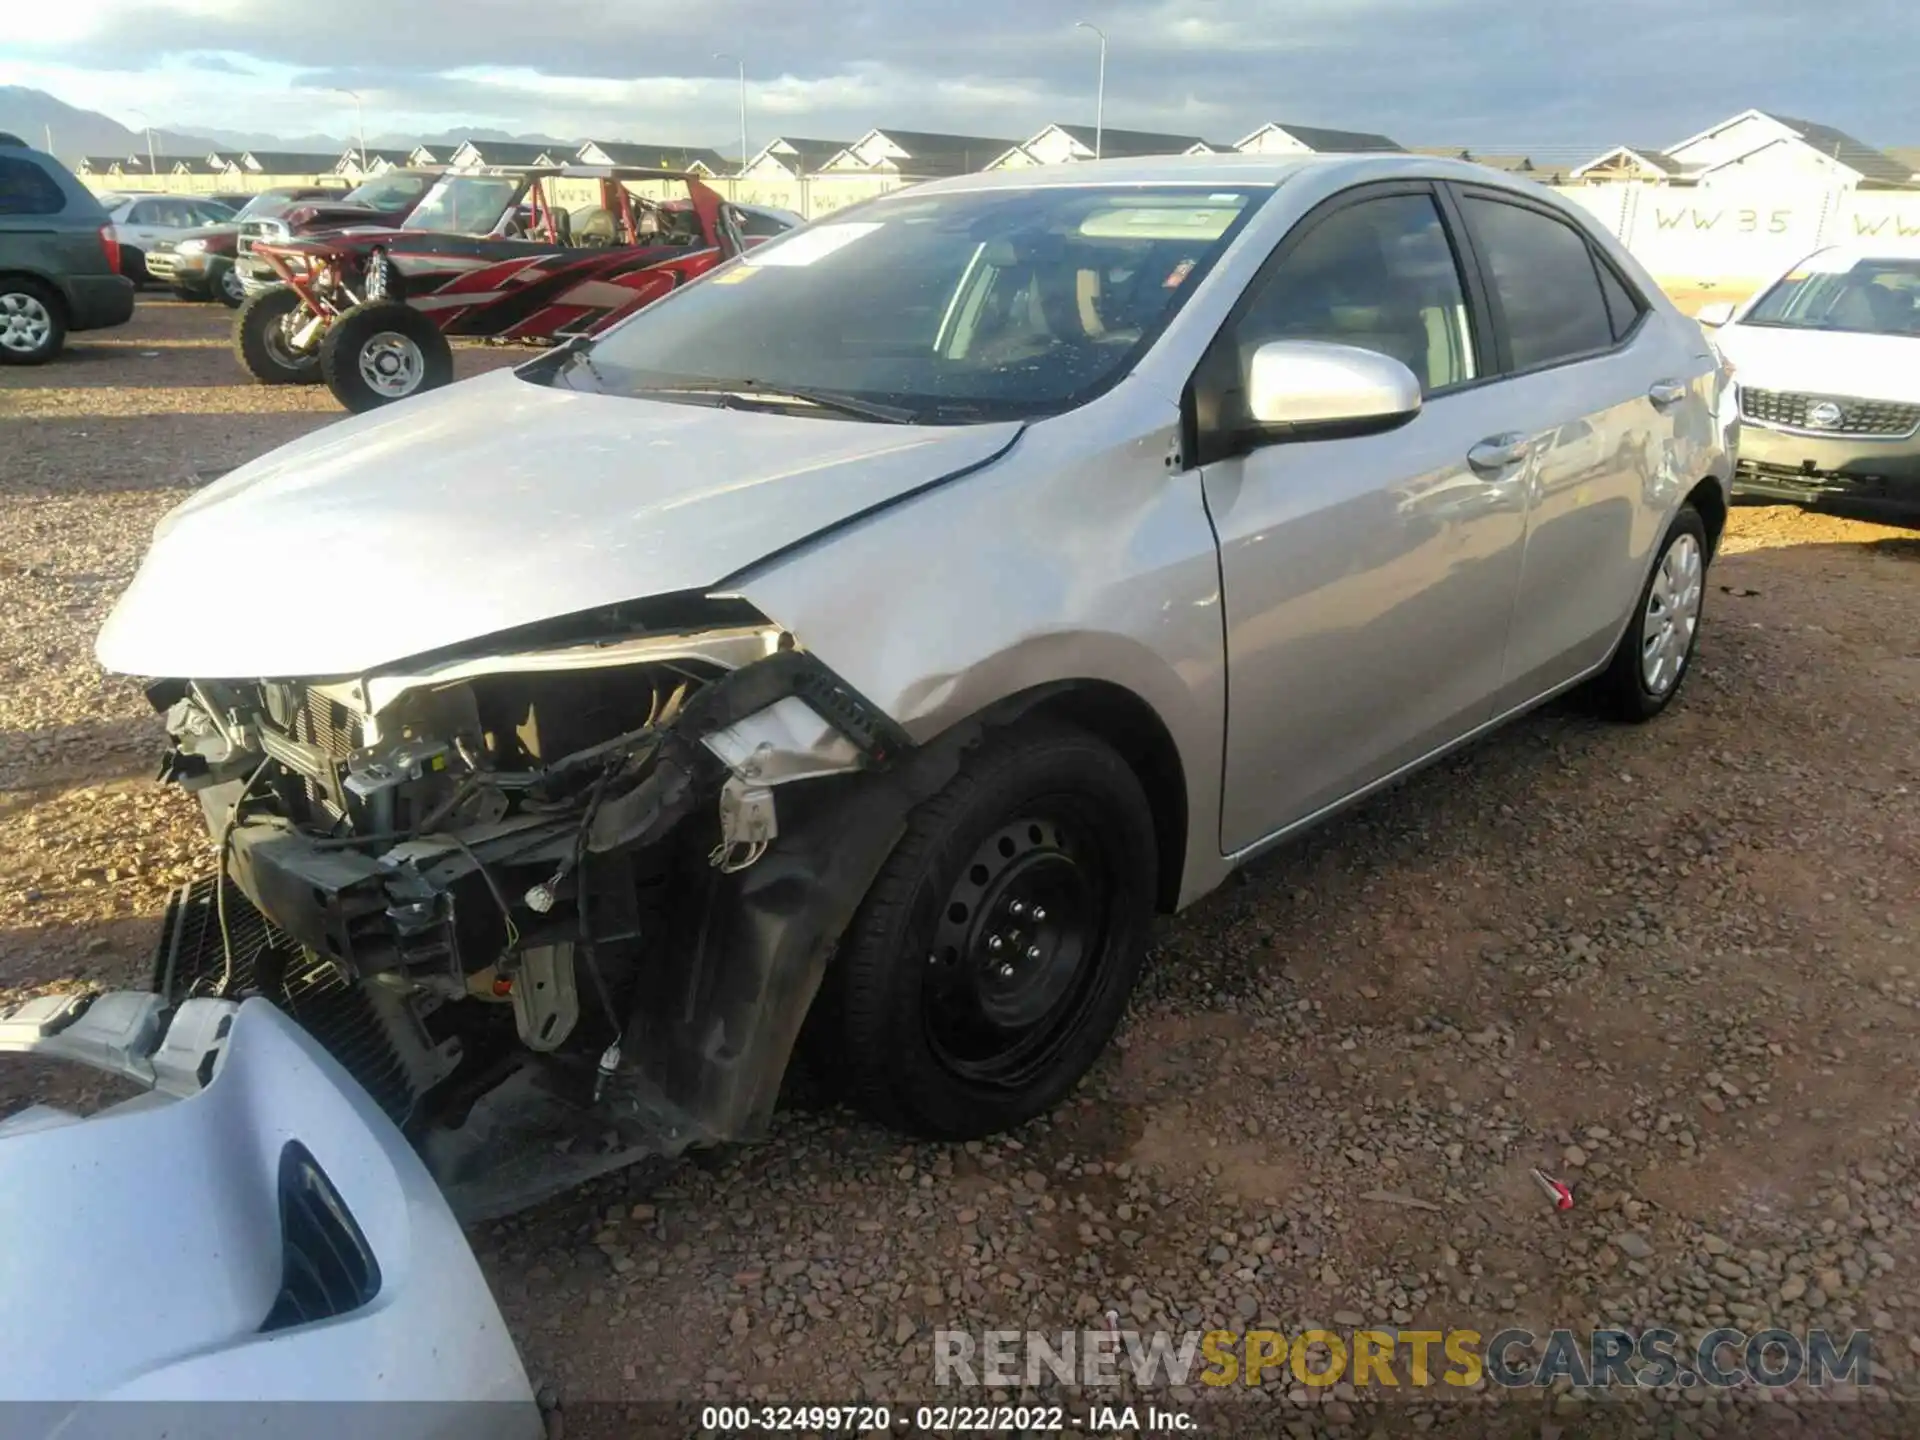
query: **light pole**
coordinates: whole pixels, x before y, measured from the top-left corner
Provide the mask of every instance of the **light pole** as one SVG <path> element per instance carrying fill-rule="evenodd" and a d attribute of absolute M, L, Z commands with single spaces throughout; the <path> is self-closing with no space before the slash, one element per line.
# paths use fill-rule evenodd
<path fill-rule="evenodd" d="M 744 59 L 724 52 L 715 52 L 713 58 L 720 60 L 732 60 L 737 64 L 739 76 L 739 118 L 741 154 L 739 169 L 739 176 L 744 177 L 749 158 L 747 147 L 746 94 L 746 84 Z"/>
<path fill-rule="evenodd" d="M 153 178 L 157 172 L 153 131 L 150 118 L 143 110 L 131 110 L 128 112 L 134 114 L 143 121 L 145 127 L 149 165 L 149 177 Z"/>
<path fill-rule="evenodd" d="M 1096 106 L 1095 160 L 1101 158 L 1103 134 L 1104 86 L 1108 42 L 1106 33 L 1099 27 L 1083 20 L 1076 22 L 1076 28 L 1088 29 L 1098 37 L 1100 45 L 1099 72 Z"/>
<path fill-rule="evenodd" d="M 333 92 L 349 96 L 353 99 L 356 110 L 356 132 L 358 144 L 361 178 L 366 179 L 368 169 L 361 95 L 356 91 L 340 87 L 331 87 Z"/>

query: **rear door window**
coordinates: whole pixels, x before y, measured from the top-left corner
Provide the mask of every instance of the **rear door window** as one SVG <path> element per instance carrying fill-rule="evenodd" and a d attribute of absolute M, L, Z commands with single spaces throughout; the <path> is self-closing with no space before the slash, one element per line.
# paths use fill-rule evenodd
<path fill-rule="evenodd" d="M 1635 328 L 1645 311 L 1645 303 L 1620 278 L 1610 265 L 1596 256 L 1596 264 L 1615 340 L 1622 340 Z"/>
<path fill-rule="evenodd" d="M 66 196 L 59 183 L 36 163 L 15 157 L 0 157 L 0 215 L 25 216 L 41 216 L 58 214 L 66 208 Z"/>
<path fill-rule="evenodd" d="M 1496 318 L 1504 324 L 1511 370 L 1524 371 L 1560 363 L 1609 349 L 1616 342 L 1615 326 L 1588 241 L 1576 227 L 1539 209 L 1470 193 L 1461 201 L 1480 257 L 1489 275 Z"/>

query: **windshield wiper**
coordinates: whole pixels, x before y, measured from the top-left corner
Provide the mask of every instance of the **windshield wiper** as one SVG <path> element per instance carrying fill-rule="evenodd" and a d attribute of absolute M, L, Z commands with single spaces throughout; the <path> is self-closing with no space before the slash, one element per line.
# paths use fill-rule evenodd
<path fill-rule="evenodd" d="M 836 391 L 788 385 L 769 385 L 756 380 L 745 379 L 736 381 L 693 382 L 642 388 L 635 393 L 645 395 L 710 395 L 723 405 L 744 402 L 753 408 L 782 408 L 797 403 L 848 416 L 880 423 L 911 424 L 916 422 L 918 411 L 866 400 Z"/>

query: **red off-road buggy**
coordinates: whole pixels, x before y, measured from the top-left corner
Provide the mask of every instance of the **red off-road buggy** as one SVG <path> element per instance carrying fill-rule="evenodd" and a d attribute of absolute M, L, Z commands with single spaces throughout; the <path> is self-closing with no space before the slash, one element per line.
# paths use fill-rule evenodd
<path fill-rule="evenodd" d="M 569 166 L 446 173 L 398 229 L 350 229 L 295 240 L 255 241 L 252 252 L 285 283 L 249 298 L 236 319 L 235 349 L 247 370 L 265 384 L 325 383 L 349 410 L 366 411 L 452 381 L 451 335 L 547 344 L 604 329 L 745 248 L 737 216 L 716 192 L 684 173 L 623 167 Z M 599 202 L 568 211 L 555 199 L 564 181 L 597 181 Z M 685 198 L 663 202 L 638 195 L 627 184 L 661 181 L 685 186 Z"/>

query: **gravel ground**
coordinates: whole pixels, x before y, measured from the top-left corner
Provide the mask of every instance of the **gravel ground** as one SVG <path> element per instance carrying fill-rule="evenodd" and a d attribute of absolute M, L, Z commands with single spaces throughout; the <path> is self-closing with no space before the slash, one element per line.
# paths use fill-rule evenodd
<path fill-rule="evenodd" d="M 1585 1433 L 1599 1415 L 1622 1433 L 1745 1435 L 1761 1412 L 1845 1417 L 1798 1433 L 1916 1433 L 1899 1399 L 1920 1359 L 1920 1135 L 1916 1129 L 1920 788 L 1920 538 L 1876 523 L 1763 508 L 1738 510 L 1709 588 L 1707 627 L 1686 698 L 1658 724 L 1629 731 L 1554 706 L 1349 815 L 1161 927 L 1147 979 L 1118 1045 L 1059 1113 L 993 1144 L 909 1145 L 813 1098 L 803 1075 L 769 1142 L 671 1171 L 624 1176 L 472 1235 L 529 1365 L 561 1420 L 584 1432 L 642 1402 L 1012 1399 L 932 1390 L 934 1328 L 1462 1326 L 1856 1329 L 1873 1331 L 1876 1393 L 1668 1394 L 1654 1412 L 1597 1406 L 1565 1387 L 1523 1415 L 1530 1434 Z M 137 982 L 168 892 L 207 857 L 190 807 L 147 781 L 159 734 L 133 684 L 97 671 L 89 644 L 160 514 L 197 483 L 339 414 L 324 391 L 251 387 L 226 352 L 227 311 L 143 299 L 137 319 L 46 369 L 0 376 L 0 1003 L 44 987 Z M 1368 1432 L 1364 1403 L 1344 1386 L 1257 1410 L 1264 1433 Z M 1391 1407 L 1394 1426 L 1481 1433 L 1474 1396 L 1431 1397 Z M 75 1080 L 14 1062 L 0 1079 L 0 1111 L 42 1094 L 74 1099 Z M 1572 1182 L 1576 1208 L 1555 1214 L 1527 1178 L 1537 1164 Z M 236 573 L 266 578 L 286 557 L 235 556 Z M 515 358 L 473 349 L 462 373 Z"/>

